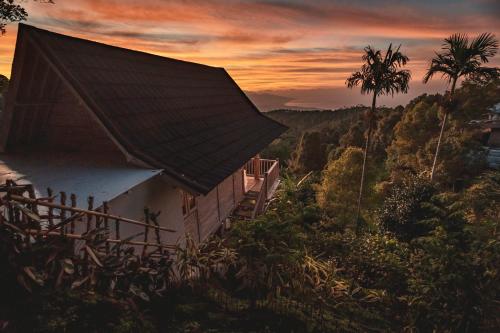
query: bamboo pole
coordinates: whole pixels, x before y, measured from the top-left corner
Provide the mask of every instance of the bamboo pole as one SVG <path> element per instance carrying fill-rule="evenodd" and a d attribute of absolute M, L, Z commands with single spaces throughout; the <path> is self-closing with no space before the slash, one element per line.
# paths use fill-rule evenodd
<path fill-rule="evenodd" d="M 53 207 L 48 207 L 48 219 L 49 227 L 51 227 L 54 225 L 53 218 Z M 54 200 L 53 195 L 53 191 L 51 188 L 47 188 L 47 192 L 49 203 L 53 203 Z"/>
<path fill-rule="evenodd" d="M 177 247 L 174 245 L 170 245 L 164 244 L 160 245 L 153 243 L 146 243 L 141 241 L 137 241 L 114 239 L 109 239 L 109 238 L 104 241 L 111 243 L 119 243 L 131 245 L 143 246 L 143 245 L 156 247 L 158 246 L 162 248 L 170 249 L 174 249 Z M 60 236 L 60 233 L 57 231 L 43 231 L 45 230 L 40 231 L 35 229 L 28 229 L 22 230 L 28 234 L 36 234 L 38 233 L 43 236 Z M 79 234 L 72 234 L 68 233 L 63 236 L 72 239 L 76 239 L 80 240 L 85 238 Z"/>
<path fill-rule="evenodd" d="M 115 235 L 116 239 L 120 239 L 120 221 L 119 219 L 115 219 Z M 116 249 L 117 255 L 119 258 L 120 254 L 120 250 L 119 245 Z"/>
<path fill-rule="evenodd" d="M 148 208 L 144 208 L 145 222 L 146 224 L 144 232 L 144 243 L 146 244 L 148 243 L 149 231 L 150 215 L 149 210 Z M 145 257 L 147 249 L 147 245 L 144 245 L 143 247 L 142 256 Z"/>
<path fill-rule="evenodd" d="M 103 217 L 104 225 L 105 230 L 106 228 L 106 233 L 109 233 L 109 224 L 107 216 L 105 216 Z M 107 201 L 104 201 L 103 204 L 103 213 L 107 215 L 109 211 L 109 209 Z M 106 254 L 109 254 L 110 247 L 108 242 L 106 242 L 105 247 Z"/>
<path fill-rule="evenodd" d="M 95 216 L 107 217 L 109 219 L 114 219 L 119 220 L 123 222 L 137 225 L 141 226 L 145 226 L 146 224 L 142 222 L 111 214 L 106 214 L 98 212 L 85 210 L 86 209 L 67 207 L 62 207 L 70 211 L 75 212 L 79 212 L 91 214 Z M 36 203 L 41 206 L 50 207 L 59 209 L 63 206 L 55 203 L 51 203 L 37 200 L 30 199 L 22 196 L 15 195 L 11 195 L 11 199 L 15 201 L 27 203 Z M 163 231 L 170 232 L 176 232 L 176 230 L 166 228 L 159 226 L 151 226 L 152 228 L 156 228 Z"/>
<path fill-rule="evenodd" d="M 62 191 L 60 193 L 60 201 L 61 205 L 60 214 L 60 221 L 64 221 L 66 218 L 66 193 Z M 62 236 L 65 232 L 65 226 L 61 226 L 60 228 L 60 232 Z"/>
<path fill-rule="evenodd" d="M 71 207 L 73 208 L 76 207 L 76 196 L 73 192 L 70 196 Z M 72 233 L 72 235 L 75 231 L 75 222 L 76 221 L 72 220 L 70 226 L 70 233 Z"/>
<path fill-rule="evenodd" d="M 90 195 L 87 199 L 88 206 L 87 213 L 87 217 L 86 232 L 88 232 L 91 230 L 92 226 L 92 220 L 93 216 L 90 212 L 93 210 L 93 206 L 94 198 L 91 196 Z"/>
<path fill-rule="evenodd" d="M 27 188 L 28 196 L 32 199 L 36 199 L 35 191 L 33 186 L 34 185 L 30 184 L 28 186 L 27 184 Z M 32 204 L 31 203 L 30 208 L 34 213 L 38 215 L 38 209 L 36 204 Z"/>
<path fill-rule="evenodd" d="M 155 226 L 159 226 L 158 222 L 157 221 L 158 215 L 159 217 L 160 212 L 151 215 L 151 220 Z M 155 229 L 156 241 L 158 245 L 161 245 L 161 237 L 160 233 L 158 229 Z M 161 251 L 161 249 L 162 248 L 158 247 L 158 250 Z M 196 211 L 196 214 L 198 214 L 198 211 Z"/>
<path fill-rule="evenodd" d="M 91 210 L 92 212 L 93 204 L 93 197 L 90 196 L 87 198 L 88 208 L 86 215 L 86 233 L 87 233 L 91 230 L 91 226 L 92 216 L 90 213 Z M 87 251 L 85 251 L 83 257 L 84 255 L 84 260 L 87 265 L 88 265 L 88 255 Z M 87 239 L 85 239 L 85 246 L 87 246 Z M 84 269 L 88 270 L 88 266 Z"/>

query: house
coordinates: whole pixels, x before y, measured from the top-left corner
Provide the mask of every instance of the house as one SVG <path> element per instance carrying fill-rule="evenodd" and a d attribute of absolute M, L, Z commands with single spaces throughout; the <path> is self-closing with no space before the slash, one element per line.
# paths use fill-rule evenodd
<path fill-rule="evenodd" d="M 67 36 L 20 24 L 18 34 L 10 85 L 0 126 L 0 182 L 9 179 L 32 183 L 40 196 L 46 195 L 46 188 L 77 194 L 79 207 L 87 204 L 81 199 L 92 194 L 94 208 L 108 202 L 110 213 L 135 219 L 142 217 L 144 207 L 159 213 L 159 225 L 176 230 L 166 241 L 175 242 L 189 233 L 199 242 L 217 230 L 247 196 L 254 201 L 252 217 L 262 209 L 263 202 L 271 197 L 279 178 L 278 161 L 258 159 L 259 152 L 286 130 L 284 126 L 264 116 L 247 97 L 224 69 L 134 51 Z M 131 229 L 121 233 L 131 234 L 136 231 Z"/>
<path fill-rule="evenodd" d="M 496 169 L 500 169 L 500 102 L 491 108 L 487 118 L 473 122 L 480 125 L 483 130 L 484 136 L 484 142 L 486 146 L 487 150 L 487 160 L 490 167 Z"/>
<path fill-rule="evenodd" d="M 488 140 L 487 144 L 489 148 L 488 153 L 488 162 L 491 167 L 496 169 L 500 169 L 500 102 L 492 108 L 489 119 L 484 122 L 483 126 L 488 133 Z"/>

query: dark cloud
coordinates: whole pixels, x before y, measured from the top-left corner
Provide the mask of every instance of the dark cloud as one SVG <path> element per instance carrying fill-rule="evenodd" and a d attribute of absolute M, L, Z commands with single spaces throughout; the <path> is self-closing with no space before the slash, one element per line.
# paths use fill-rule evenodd
<path fill-rule="evenodd" d="M 328 13 L 325 11 L 323 6 L 320 6 L 316 3 L 315 5 L 312 1 L 306 2 L 296 2 L 288 0 L 278 1 L 280 0 L 258 0 L 253 2 L 262 6 L 270 9 L 274 9 L 287 12 L 291 11 L 301 15 L 301 16 L 313 18 L 317 19 L 320 18 L 328 18 Z"/>
<path fill-rule="evenodd" d="M 474 35 L 484 31 L 495 32 L 500 38 L 500 0 L 409 0 L 405 1 L 385 0 L 216 0 L 118 0 L 90 0 L 62 1 L 53 6 L 46 6 L 30 0 L 25 3 L 30 15 L 28 23 L 54 31 L 115 45 L 226 68 L 244 89 L 265 93 L 260 99 L 272 99 L 272 103 L 298 107 L 304 106 L 326 108 L 363 103 L 367 103 L 368 96 L 361 96 L 358 90 L 348 90 L 344 85 L 346 77 L 361 65 L 361 55 L 365 46 L 370 45 L 384 50 L 389 43 L 400 44 L 411 60 L 407 67 L 414 73 L 409 95 L 399 95 L 394 98 L 383 98 L 382 103 L 392 104 L 407 101 L 415 95 L 443 84 L 438 78 L 426 87 L 421 84 L 421 78 L 434 51 L 440 49 L 443 38 L 454 32 L 464 32 Z M 7 74 L 15 45 L 15 28 L 13 24 L 6 37 L 2 37 L 0 71 Z M 498 55 L 490 64 L 497 67 L 500 62 Z"/>
<path fill-rule="evenodd" d="M 343 67 L 306 67 L 308 68 L 303 68 L 285 69 L 286 72 L 295 73 L 347 73 L 352 72 L 356 70 L 356 68 L 350 67 L 349 68 Z"/>
<path fill-rule="evenodd" d="M 331 56 L 317 57 L 309 57 L 305 58 L 293 59 L 293 62 L 300 63 L 309 63 L 313 64 L 317 63 L 324 64 L 330 63 L 331 64 L 337 64 L 341 63 L 352 62 L 354 58 L 353 59 L 353 55 L 339 56 L 332 54 Z"/>
<path fill-rule="evenodd" d="M 203 35 L 175 34 L 163 33 L 140 32 L 128 31 L 119 31 L 114 30 L 110 31 L 106 31 L 101 33 L 104 35 L 123 38 L 137 39 L 145 41 L 161 42 L 174 43 L 178 43 L 191 45 L 209 41 L 213 39 L 213 36 Z"/>
<path fill-rule="evenodd" d="M 97 31 L 108 28 L 111 26 L 109 23 L 104 23 L 92 20 L 82 19 L 77 19 L 58 17 L 46 17 L 42 18 L 34 17 L 29 20 L 29 24 L 40 25 L 49 28 L 66 29 L 74 31 Z"/>

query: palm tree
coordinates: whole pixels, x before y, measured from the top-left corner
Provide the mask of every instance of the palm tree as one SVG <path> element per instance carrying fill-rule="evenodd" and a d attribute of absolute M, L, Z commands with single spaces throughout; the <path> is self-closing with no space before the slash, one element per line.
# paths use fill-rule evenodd
<path fill-rule="evenodd" d="M 482 64 L 487 63 L 489 59 L 494 56 L 497 52 L 499 44 L 494 35 L 489 33 L 483 33 L 469 42 L 469 37 L 465 34 L 455 34 L 444 40 L 441 53 L 436 53 L 436 55 L 432 60 L 429 68 L 422 82 L 427 83 L 437 72 L 451 84 L 451 89 L 448 95 L 448 102 L 443 106 L 444 115 L 432 166 L 430 178 L 432 182 L 434 177 L 436 165 L 442 140 L 444 130 L 448 116 L 451 111 L 451 107 L 457 82 L 459 78 L 480 78 L 491 79 L 499 76 L 499 72 L 498 68 L 494 68 L 482 67 Z"/>
<path fill-rule="evenodd" d="M 362 57 L 364 63 L 360 71 L 355 72 L 347 79 L 346 84 L 350 88 L 360 85 L 362 94 L 373 94 L 372 105 L 368 115 L 368 126 L 363 159 L 363 163 L 357 207 L 356 220 L 356 228 L 359 232 L 360 222 L 360 214 L 364 185 L 367 157 L 375 118 L 376 104 L 377 97 L 381 95 L 393 95 L 400 92 L 407 93 L 411 76 L 410 71 L 401 69 L 409 60 L 407 56 L 400 52 L 400 46 L 395 50 L 392 49 L 392 44 L 390 44 L 384 56 L 380 50 L 374 50 L 370 45 L 364 49 L 365 53 Z"/>

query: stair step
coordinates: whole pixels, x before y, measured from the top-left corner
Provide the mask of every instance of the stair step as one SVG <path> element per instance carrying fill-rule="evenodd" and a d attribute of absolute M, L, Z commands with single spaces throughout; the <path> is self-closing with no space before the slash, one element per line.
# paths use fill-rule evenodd
<path fill-rule="evenodd" d="M 253 211 L 247 211 L 237 210 L 234 214 L 234 215 L 244 217 L 248 217 L 249 219 L 252 215 Z"/>
<path fill-rule="evenodd" d="M 239 207 L 243 207 L 254 208 L 256 204 L 255 200 L 251 200 L 253 201 L 244 201 L 239 204 Z"/>

